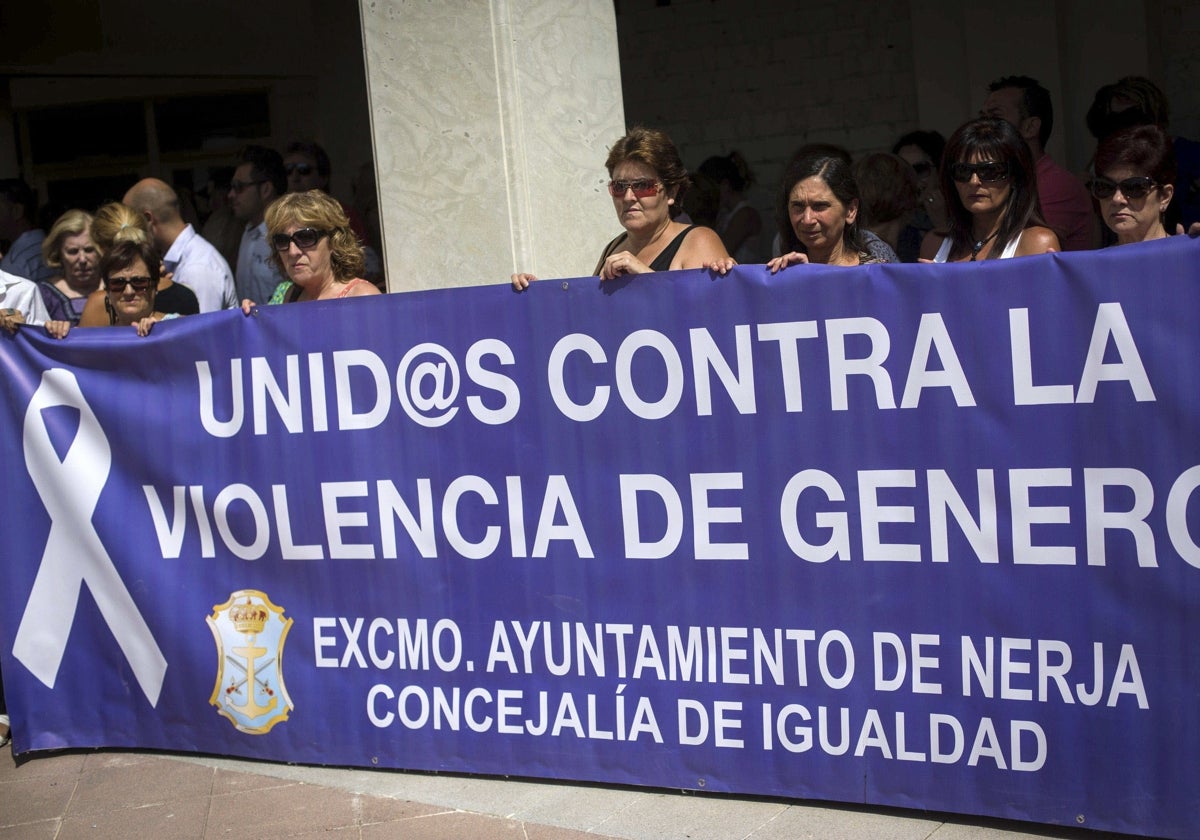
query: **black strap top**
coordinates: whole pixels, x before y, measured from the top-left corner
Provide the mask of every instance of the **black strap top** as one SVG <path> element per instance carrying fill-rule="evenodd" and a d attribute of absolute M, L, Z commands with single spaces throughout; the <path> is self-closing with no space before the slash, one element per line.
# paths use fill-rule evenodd
<path fill-rule="evenodd" d="M 656 272 L 669 270 L 671 263 L 689 232 L 697 226 L 691 225 L 680 232 L 652 262 L 649 266 L 650 270 Z M 622 233 L 610 242 L 604 250 L 593 272 L 593 276 L 598 276 L 605 261 L 627 238 L 627 234 Z"/>

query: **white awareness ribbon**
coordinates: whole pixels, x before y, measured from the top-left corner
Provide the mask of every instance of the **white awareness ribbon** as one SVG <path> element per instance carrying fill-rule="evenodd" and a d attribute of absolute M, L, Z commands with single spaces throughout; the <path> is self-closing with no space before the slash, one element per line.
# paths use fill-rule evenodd
<path fill-rule="evenodd" d="M 15 639 L 12 654 L 49 688 L 53 688 L 77 610 L 81 585 L 85 582 L 151 706 L 157 704 L 167 664 L 147 624 L 125 586 L 91 521 L 113 462 L 110 445 L 70 370 L 47 370 L 25 413 L 22 442 L 28 473 L 52 521 L 45 551 Z M 60 406 L 79 409 L 79 429 L 65 456 L 60 462 L 41 414 L 44 409 Z"/>

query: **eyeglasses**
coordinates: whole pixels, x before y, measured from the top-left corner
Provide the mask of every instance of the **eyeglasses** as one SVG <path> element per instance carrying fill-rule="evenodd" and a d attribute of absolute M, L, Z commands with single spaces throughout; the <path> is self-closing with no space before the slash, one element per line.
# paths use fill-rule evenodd
<path fill-rule="evenodd" d="M 315 169 L 313 165 L 305 163 L 291 163 L 285 165 L 285 170 L 288 175 L 295 173 L 303 176 L 307 176 L 313 173 Z"/>
<path fill-rule="evenodd" d="M 258 185 L 267 182 L 261 179 L 260 180 L 244 181 L 231 181 L 230 186 L 230 191 L 239 194 L 250 187 Z"/>
<path fill-rule="evenodd" d="M 658 192 L 660 185 L 658 181 L 646 179 L 640 179 L 631 181 L 620 181 L 616 180 L 610 181 L 608 186 L 610 194 L 614 197 L 623 197 L 631 189 L 636 198 L 649 198 Z"/>
<path fill-rule="evenodd" d="M 290 235 L 283 233 L 274 234 L 271 238 L 272 246 L 278 251 L 282 252 L 288 250 L 293 242 L 302 250 L 306 250 L 315 246 L 322 237 L 327 236 L 327 232 L 311 228 L 300 228 Z"/>
<path fill-rule="evenodd" d="M 966 183 L 970 182 L 973 176 L 978 176 L 980 183 L 988 183 L 1006 180 L 1010 175 L 1008 163 L 1003 162 L 987 161 L 973 164 L 960 162 L 951 165 L 951 176 L 955 182 Z"/>
<path fill-rule="evenodd" d="M 1144 198 L 1153 190 L 1159 186 L 1152 178 L 1145 176 L 1131 177 L 1118 182 L 1099 176 L 1092 179 L 1088 182 L 1089 191 L 1097 199 L 1107 199 L 1112 198 L 1118 189 L 1126 199 L 1138 200 Z"/>
<path fill-rule="evenodd" d="M 146 276 L 135 277 L 119 277 L 105 278 L 105 286 L 108 291 L 118 293 L 123 293 L 128 285 L 136 292 L 145 292 L 150 286 L 152 281 L 150 277 Z"/>

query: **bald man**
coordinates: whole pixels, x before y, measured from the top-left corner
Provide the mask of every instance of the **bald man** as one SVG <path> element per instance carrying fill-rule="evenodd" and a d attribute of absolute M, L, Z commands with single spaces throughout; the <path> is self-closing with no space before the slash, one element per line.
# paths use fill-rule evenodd
<path fill-rule="evenodd" d="M 173 273 L 173 280 L 188 287 L 195 293 L 202 313 L 235 307 L 238 303 L 233 273 L 228 264 L 215 247 L 181 219 L 177 194 L 167 183 L 155 178 L 147 178 L 134 185 L 124 196 L 123 203 L 146 218 L 157 247 L 162 254 L 166 270 Z"/>

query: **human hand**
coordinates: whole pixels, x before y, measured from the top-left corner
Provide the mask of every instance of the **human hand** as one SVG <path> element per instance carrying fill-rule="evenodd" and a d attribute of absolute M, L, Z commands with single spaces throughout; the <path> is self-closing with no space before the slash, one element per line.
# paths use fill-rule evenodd
<path fill-rule="evenodd" d="M 154 325 L 159 319 L 152 314 L 139 320 L 133 325 L 139 337 L 145 337 L 150 333 Z"/>
<path fill-rule="evenodd" d="M 786 267 L 797 264 L 805 263 L 809 262 L 807 255 L 796 251 L 793 251 L 778 257 L 774 258 L 766 264 L 771 274 L 774 274 Z"/>
<path fill-rule="evenodd" d="M 723 276 L 739 264 L 733 257 L 723 257 L 706 264 L 704 267 L 711 271 Z"/>
<path fill-rule="evenodd" d="M 23 313 L 17 309 L 7 308 L 0 310 L 0 327 L 11 333 L 15 333 L 17 326 L 26 322 Z"/>
<path fill-rule="evenodd" d="M 47 332 L 51 337 L 58 339 L 62 339 L 67 336 L 72 326 L 69 321 L 49 320 L 44 325 Z"/>
<path fill-rule="evenodd" d="M 252 314 L 252 309 L 256 306 L 255 302 L 249 299 L 243 299 L 241 302 L 241 309 L 244 315 L 248 316 Z"/>
<path fill-rule="evenodd" d="M 1191 237 L 1194 238 L 1200 237 L 1200 222 L 1195 222 L 1187 229 L 1186 234 Z M 1184 228 L 1182 224 L 1177 224 L 1176 235 L 1183 235 L 1185 232 Z"/>
<path fill-rule="evenodd" d="M 515 273 L 511 275 L 511 282 L 513 290 L 517 292 L 523 291 L 534 281 L 538 279 L 535 275 L 528 273 Z"/>
<path fill-rule="evenodd" d="M 639 260 L 629 251 L 622 251 L 609 256 L 602 267 L 600 273 L 601 280 L 610 280 L 625 274 L 637 274 L 650 273 L 651 269 Z"/>

